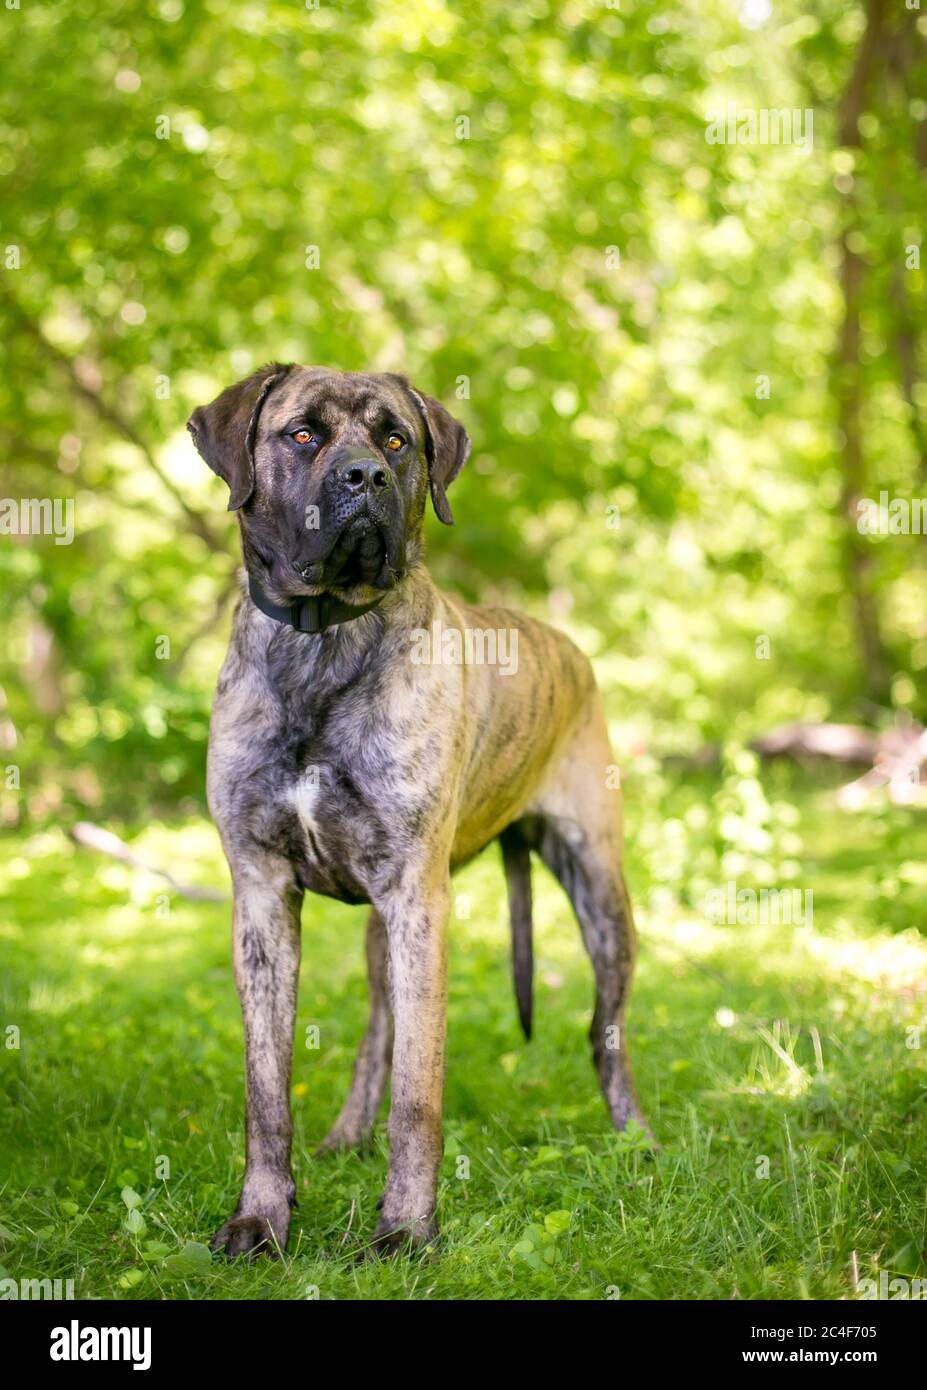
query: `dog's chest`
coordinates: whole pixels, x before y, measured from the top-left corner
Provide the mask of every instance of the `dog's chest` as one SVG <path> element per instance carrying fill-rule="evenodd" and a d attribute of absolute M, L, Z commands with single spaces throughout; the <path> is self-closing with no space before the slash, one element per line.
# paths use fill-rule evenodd
<path fill-rule="evenodd" d="M 297 768 L 289 761 L 260 779 L 264 787 L 259 810 L 253 806 L 247 818 L 258 825 L 262 843 L 290 860 L 304 889 L 350 902 L 368 901 L 378 876 L 391 857 L 391 838 L 375 788 L 359 786 L 355 770 L 351 772 L 326 749 L 327 757 L 316 754 Z"/>
<path fill-rule="evenodd" d="M 378 858 L 375 847 L 383 831 L 375 805 L 359 794 L 353 782 L 336 762 L 319 760 L 311 763 L 281 787 L 279 816 L 303 885 L 306 889 L 348 901 L 362 901 L 369 897 L 371 876 L 376 872 Z"/>
<path fill-rule="evenodd" d="M 281 730 L 275 738 L 253 736 L 245 743 L 237 741 L 232 750 L 217 737 L 210 747 L 210 805 L 231 858 L 265 854 L 289 861 L 304 889 L 349 902 L 366 902 L 408 841 L 408 810 L 390 794 L 396 785 L 392 768 L 381 759 L 372 765 L 345 746 L 344 738 L 287 734 Z"/>
<path fill-rule="evenodd" d="M 233 658 L 218 690 L 210 735 L 209 802 L 230 860 L 246 861 L 265 853 L 291 862 L 300 883 L 308 890 L 354 903 L 375 898 L 377 888 L 408 863 L 441 805 L 445 749 L 409 691 L 409 668 L 405 663 L 392 681 L 376 662 L 337 672 L 250 666 Z"/>

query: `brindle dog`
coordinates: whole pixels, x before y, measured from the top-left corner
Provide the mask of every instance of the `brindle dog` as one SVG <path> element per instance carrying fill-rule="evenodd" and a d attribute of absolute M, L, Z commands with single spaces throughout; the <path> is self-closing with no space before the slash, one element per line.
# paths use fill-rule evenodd
<path fill-rule="evenodd" d="M 635 1093 L 623 1022 L 635 952 L 632 915 L 623 878 L 620 794 L 607 786 L 611 755 L 601 701 L 588 661 L 561 632 L 503 607 L 470 607 L 438 592 L 422 563 L 421 531 L 428 493 L 442 523 L 453 523 L 446 492 L 470 453 L 467 433 L 438 402 L 416 392 L 404 378 L 274 364 L 254 374 L 193 413 L 188 427 L 205 462 L 226 481 L 239 522 L 248 581 L 218 685 L 209 748 L 208 797 L 232 873 L 234 965 L 246 1031 L 247 1157 L 240 1203 L 212 1241 L 231 1256 L 285 1247 L 294 1200 L 289 1092 L 300 954 L 300 912 L 305 890 L 372 907 L 366 931 L 370 1013 L 347 1100 L 321 1149 L 361 1146 L 370 1136 L 392 1066 L 389 1170 L 373 1247 L 421 1246 L 434 1238 L 437 1175 L 441 1158 L 446 1005 L 446 936 L 451 873 L 499 838 L 509 885 L 518 1005 L 526 1034 L 531 1025 L 531 849 L 552 869 L 572 901 L 594 969 L 596 996 L 590 1039 L 599 1080 L 614 1125 L 645 1124 Z M 517 632 L 517 669 L 504 675 L 490 665 L 415 660 L 414 640 L 437 623 L 447 630 Z"/>

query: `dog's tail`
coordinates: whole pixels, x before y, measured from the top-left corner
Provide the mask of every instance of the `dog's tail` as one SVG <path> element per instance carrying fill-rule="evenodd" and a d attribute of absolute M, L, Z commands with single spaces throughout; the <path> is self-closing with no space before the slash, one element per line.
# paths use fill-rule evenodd
<path fill-rule="evenodd" d="M 533 990 L 532 897 L 530 850 L 528 844 L 516 825 L 511 825 L 502 832 L 500 840 L 507 885 L 512 931 L 514 982 L 519 1017 L 526 1039 L 530 1039 L 532 1030 Z"/>

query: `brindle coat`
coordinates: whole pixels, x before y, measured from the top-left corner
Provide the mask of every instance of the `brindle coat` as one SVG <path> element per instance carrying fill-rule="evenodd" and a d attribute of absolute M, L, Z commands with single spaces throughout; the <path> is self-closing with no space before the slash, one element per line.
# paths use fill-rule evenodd
<path fill-rule="evenodd" d="M 620 795 L 606 786 L 610 752 L 601 701 L 586 657 L 560 632 L 505 608 L 469 607 L 437 591 L 421 561 L 421 528 L 428 491 L 443 522 L 452 520 L 445 492 L 470 451 L 465 431 L 437 402 L 419 395 L 401 378 L 272 365 L 194 413 L 188 426 L 202 455 L 230 486 L 230 508 L 239 512 L 246 569 L 275 604 L 327 592 L 357 606 L 383 595 L 374 610 L 312 636 L 273 620 L 244 595 L 218 685 L 210 736 L 207 794 L 234 880 L 234 964 L 244 1017 L 247 1095 L 247 1161 L 240 1201 L 213 1241 L 231 1255 L 285 1247 L 294 1200 L 289 1093 L 300 949 L 300 911 L 305 890 L 372 907 L 366 934 L 371 1013 L 346 1103 L 321 1149 L 360 1145 L 370 1136 L 392 1065 L 389 1170 L 375 1242 L 380 1249 L 434 1238 L 437 1175 L 441 1156 L 446 997 L 446 932 L 452 871 L 500 837 L 510 880 L 520 1010 L 530 1027 L 530 912 L 528 850 L 539 852 L 570 895 L 595 972 L 596 1002 L 590 1037 L 602 1090 L 616 1128 L 640 1116 L 623 1026 L 634 955 L 634 928 L 623 878 Z M 412 658 L 413 634 L 438 621 L 444 628 L 518 630 L 517 673 L 505 676 L 486 664 L 417 664 Z"/>

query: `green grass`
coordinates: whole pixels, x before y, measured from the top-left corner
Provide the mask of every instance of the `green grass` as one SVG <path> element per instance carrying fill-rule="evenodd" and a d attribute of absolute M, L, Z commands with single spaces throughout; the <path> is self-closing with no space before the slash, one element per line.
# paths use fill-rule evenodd
<path fill-rule="evenodd" d="M 19 1046 L 0 1051 L 4 1101 L 0 1123 L 0 1263 L 15 1277 L 74 1278 L 77 1297 L 342 1298 L 546 1299 L 658 1298 L 853 1298 L 853 1273 L 924 1275 L 927 1124 L 927 943 L 923 935 L 927 824 L 912 811 L 882 807 L 850 817 L 833 808 L 831 784 L 755 768 L 743 754 L 717 779 L 665 781 L 653 767 L 628 778 L 629 868 L 642 946 L 629 1026 L 641 1097 L 663 1148 L 655 1157 L 610 1130 L 586 1049 L 592 979 L 566 899 L 538 866 L 536 1039 L 521 1041 L 511 992 L 502 878 L 494 849 L 456 880 L 457 914 L 452 923 L 446 1150 L 439 1193 L 442 1245 L 434 1256 L 358 1266 L 354 1255 L 372 1231 L 385 1172 L 384 1125 L 372 1154 L 315 1160 L 309 1156 L 341 1105 L 365 1015 L 361 911 L 307 899 L 294 1086 L 298 1207 L 287 1259 L 250 1266 L 207 1259 L 199 1247 L 234 1206 L 243 1165 L 241 1028 L 230 970 L 228 908 L 173 898 L 166 914 L 158 881 L 73 847 L 59 831 L 6 841 L 1 860 L 2 1026 L 19 1028 Z M 755 887 L 765 880 L 814 890 L 814 928 L 712 925 L 698 908 L 707 890 L 731 879 Z M 138 844 L 181 876 L 225 882 L 215 836 L 206 822 L 148 828 Z M 317 1051 L 303 1045 L 308 1024 L 321 1028 Z"/>

